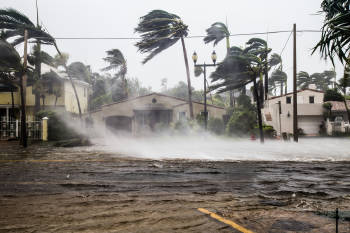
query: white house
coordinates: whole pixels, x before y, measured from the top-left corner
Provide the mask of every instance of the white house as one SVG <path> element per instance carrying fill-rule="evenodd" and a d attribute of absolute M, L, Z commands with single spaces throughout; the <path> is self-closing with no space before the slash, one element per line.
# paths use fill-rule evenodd
<path fill-rule="evenodd" d="M 298 128 L 301 129 L 304 134 L 309 135 L 318 135 L 320 130 L 321 125 L 324 123 L 323 110 L 323 102 L 324 92 L 314 89 L 306 89 L 297 91 L 298 123 Z M 292 134 L 293 132 L 293 93 L 288 93 L 281 96 L 271 97 L 266 101 L 262 110 L 263 116 L 263 120 L 265 124 L 273 126 L 279 136 L 283 133 Z"/>

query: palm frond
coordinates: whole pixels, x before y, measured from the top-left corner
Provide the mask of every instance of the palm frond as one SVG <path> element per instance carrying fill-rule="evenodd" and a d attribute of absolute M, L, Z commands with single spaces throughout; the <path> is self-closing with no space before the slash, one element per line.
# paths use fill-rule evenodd
<path fill-rule="evenodd" d="M 146 15 L 140 18 L 140 21 L 138 25 L 134 30 L 141 35 L 141 40 L 135 44 L 135 45 L 141 53 L 147 53 L 149 54 L 143 61 L 143 65 L 156 55 L 175 44 L 181 37 L 186 37 L 188 34 L 188 26 L 184 24 L 181 20 L 179 16 L 167 12 L 162 10 L 153 10 Z"/>

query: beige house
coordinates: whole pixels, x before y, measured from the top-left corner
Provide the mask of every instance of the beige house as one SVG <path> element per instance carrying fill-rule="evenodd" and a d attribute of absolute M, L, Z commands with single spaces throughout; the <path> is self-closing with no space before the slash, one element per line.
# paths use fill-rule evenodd
<path fill-rule="evenodd" d="M 56 95 L 48 92 L 43 93 L 42 97 L 40 100 L 41 109 L 52 109 L 60 111 L 66 111 L 75 114 L 79 113 L 78 107 L 74 92 L 70 81 L 66 73 L 58 70 L 45 64 L 42 64 L 42 75 L 52 72 L 55 72 L 59 78 L 59 82 L 55 86 L 56 92 L 55 90 Z M 0 87 L 0 121 L 4 121 L 7 122 L 11 120 L 19 119 L 20 111 L 20 97 L 19 88 L 12 86 L 13 92 L 13 107 L 12 102 L 11 87 L 3 84 Z M 86 113 L 88 108 L 88 96 L 90 87 L 88 83 L 78 80 L 74 80 L 81 107 L 82 113 Z M 26 113 L 28 121 L 34 120 L 34 116 L 35 96 L 33 92 L 33 86 L 28 85 L 26 91 Z M 16 119 L 10 119 L 12 115 Z"/>
<path fill-rule="evenodd" d="M 173 122 L 184 120 L 189 118 L 189 106 L 186 100 L 161 94 L 157 93 L 153 93 L 146 95 L 137 97 L 102 106 L 101 110 L 96 111 L 89 113 L 94 123 L 107 127 L 111 130 L 120 131 L 125 131 L 135 133 L 146 131 L 153 131 L 157 125 L 167 126 Z M 226 112 L 224 108 L 207 104 L 208 118 L 218 118 L 222 119 Z M 196 116 L 204 111 L 204 103 L 193 102 L 194 115 Z"/>
<path fill-rule="evenodd" d="M 318 135 L 320 130 L 321 125 L 324 123 L 323 111 L 323 102 L 324 92 L 318 90 L 312 89 L 305 89 L 303 90 L 299 90 L 297 94 L 298 112 L 298 128 L 302 130 L 304 134 L 309 135 Z M 263 116 L 263 120 L 265 124 L 273 126 L 279 136 L 283 133 L 292 134 L 293 132 L 293 93 L 289 93 L 281 96 L 271 97 L 266 101 L 262 110 Z"/>

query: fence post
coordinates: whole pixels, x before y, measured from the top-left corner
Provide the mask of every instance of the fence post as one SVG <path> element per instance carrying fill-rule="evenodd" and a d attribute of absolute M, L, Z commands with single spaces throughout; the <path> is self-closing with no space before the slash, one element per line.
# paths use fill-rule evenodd
<path fill-rule="evenodd" d="M 48 119 L 49 118 L 46 117 L 42 118 L 42 139 L 43 141 L 47 141 L 48 139 Z"/>

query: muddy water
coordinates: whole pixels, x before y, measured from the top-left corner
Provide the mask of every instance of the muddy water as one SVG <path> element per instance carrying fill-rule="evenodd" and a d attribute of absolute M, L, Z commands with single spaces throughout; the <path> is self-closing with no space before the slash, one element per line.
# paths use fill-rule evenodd
<path fill-rule="evenodd" d="M 331 162 L 327 161 L 309 162 L 231 161 L 175 160 L 156 160 L 127 157 L 105 151 L 100 148 L 57 148 L 35 145 L 26 150 L 20 149 L 14 144 L 1 143 L 0 159 L 0 232 L 178 232 L 236 232 L 227 226 L 211 219 L 198 212 L 196 208 L 206 208 L 238 223 L 256 232 L 333 232 L 334 220 L 321 215 L 338 207 L 343 210 L 350 209 L 350 162 L 346 161 Z M 343 221 L 341 227 L 342 232 L 350 232 L 349 222 Z"/>

